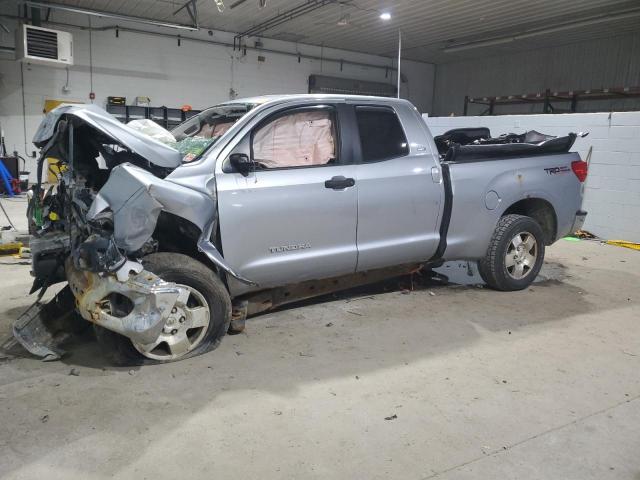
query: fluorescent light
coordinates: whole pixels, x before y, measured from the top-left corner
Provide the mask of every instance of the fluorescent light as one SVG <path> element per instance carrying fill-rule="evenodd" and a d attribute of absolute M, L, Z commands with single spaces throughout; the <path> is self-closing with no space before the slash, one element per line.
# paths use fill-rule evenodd
<path fill-rule="evenodd" d="M 510 36 L 490 39 L 448 46 L 442 49 L 446 53 L 450 53 L 477 48 L 509 43 L 538 36 L 602 23 L 617 20 L 625 19 L 637 16 L 640 16 L 640 9 L 635 8 L 627 11 L 606 16 L 600 16 L 587 18 L 582 20 L 539 29 L 534 29 Z"/>
<path fill-rule="evenodd" d="M 384 12 L 380 14 L 380 20 L 381 18 L 384 22 L 385 21 L 391 20 L 392 17 L 390 13 L 388 12 Z"/>
<path fill-rule="evenodd" d="M 451 53 L 471 49 L 490 46 L 503 44 L 510 43 L 516 40 L 515 37 L 507 37 L 503 38 L 500 38 L 481 41 L 464 44 L 455 45 L 442 49 L 446 53 Z"/>

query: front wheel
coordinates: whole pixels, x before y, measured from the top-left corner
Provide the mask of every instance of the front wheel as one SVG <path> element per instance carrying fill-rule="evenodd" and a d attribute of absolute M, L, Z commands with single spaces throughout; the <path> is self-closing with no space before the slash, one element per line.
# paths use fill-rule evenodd
<path fill-rule="evenodd" d="M 491 240 L 485 257 L 478 262 L 479 273 L 485 282 L 492 288 L 503 291 L 510 291 L 521 290 L 528 287 L 537 276 L 543 264 L 545 251 L 544 235 L 538 223 L 530 217 L 512 214 L 503 217 L 499 220 Z"/>
<path fill-rule="evenodd" d="M 216 348 L 228 329 L 231 317 L 231 303 L 226 289 L 215 273 L 201 263 L 185 255 L 173 253 L 157 253 L 145 257 L 142 262 L 145 268 L 168 282 L 173 282 L 184 288 L 184 294 L 179 297 L 167 320 L 164 328 L 157 339 L 149 344 L 138 344 L 126 337 L 95 325 L 96 336 L 105 354 L 112 363 L 118 365 L 134 365 L 171 362 L 198 355 Z"/>

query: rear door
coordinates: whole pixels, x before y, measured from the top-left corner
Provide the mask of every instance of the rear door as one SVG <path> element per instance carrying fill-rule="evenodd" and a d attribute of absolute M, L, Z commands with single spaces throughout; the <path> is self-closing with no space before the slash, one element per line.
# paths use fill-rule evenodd
<path fill-rule="evenodd" d="M 358 260 L 357 270 L 362 271 L 430 259 L 436 251 L 439 241 L 438 227 L 444 192 L 438 162 L 428 143 L 426 127 L 418 123 L 423 121 L 409 106 L 396 108 L 389 106 L 368 104 L 364 105 L 355 104 L 352 111 L 357 125 L 356 147 L 356 180 L 358 187 L 358 230 L 357 234 Z"/>
<path fill-rule="evenodd" d="M 278 286 L 313 279 L 326 278 L 355 272 L 357 258 L 356 239 L 357 202 L 352 145 L 344 141 L 342 114 L 346 104 L 314 104 L 300 107 L 282 109 L 268 116 L 253 127 L 232 153 L 246 153 L 255 162 L 256 170 L 245 177 L 231 169 L 228 159 L 224 160 L 222 170 L 216 174 L 222 244 L 225 260 L 242 275 L 264 287 Z"/>

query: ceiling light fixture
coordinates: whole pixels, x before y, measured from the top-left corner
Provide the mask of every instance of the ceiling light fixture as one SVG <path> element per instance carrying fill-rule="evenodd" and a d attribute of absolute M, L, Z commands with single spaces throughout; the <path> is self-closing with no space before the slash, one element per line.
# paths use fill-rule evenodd
<path fill-rule="evenodd" d="M 392 17 L 390 13 L 388 12 L 382 12 L 380 15 L 380 19 L 384 20 L 382 21 L 387 21 L 391 20 Z"/>

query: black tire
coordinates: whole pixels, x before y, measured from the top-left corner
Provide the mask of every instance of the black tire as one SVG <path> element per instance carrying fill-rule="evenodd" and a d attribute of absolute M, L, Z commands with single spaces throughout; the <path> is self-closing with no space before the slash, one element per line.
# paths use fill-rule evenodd
<path fill-rule="evenodd" d="M 491 288 L 502 291 L 515 291 L 527 288 L 537 276 L 543 264 L 545 252 L 544 237 L 543 231 L 537 222 L 528 216 L 511 214 L 500 218 L 489 244 L 485 258 L 478 261 L 478 269 L 482 278 Z M 511 241 L 519 234 L 530 234 L 535 239 L 535 263 L 531 266 L 525 266 L 526 271 L 521 278 L 514 278 L 513 266 L 507 266 L 507 253 L 512 248 Z"/>
<path fill-rule="evenodd" d="M 145 365 L 150 364 L 166 363 L 196 356 L 215 349 L 219 344 L 229 327 L 232 309 L 229 295 L 224 285 L 214 272 L 198 261 L 186 255 L 174 253 L 156 253 L 145 257 L 142 262 L 146 270 L 150 271 L 159 276 L 164 280 L 188 286 L 200 293 L 207 303 L 211 313 L 208 327 L 198 346 L 177 359 L 161 360 L 146 357 L 136 349 L 129 338 L 95 325 L 96 337 L 107 359 L 113 364 L 119 366 Z"/>

